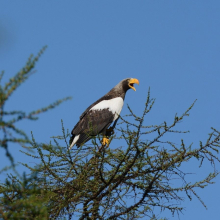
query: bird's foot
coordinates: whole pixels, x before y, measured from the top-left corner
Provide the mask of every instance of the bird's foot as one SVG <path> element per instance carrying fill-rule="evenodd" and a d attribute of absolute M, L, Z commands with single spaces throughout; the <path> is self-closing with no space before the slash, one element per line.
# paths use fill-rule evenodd
<path fill-rule="evenodd" d="M 105 145 L 109 146 L 109 142 L 110 142 L 108 138 L 107 137 L 103 137 L 102 143 L 103 147 Z"/>

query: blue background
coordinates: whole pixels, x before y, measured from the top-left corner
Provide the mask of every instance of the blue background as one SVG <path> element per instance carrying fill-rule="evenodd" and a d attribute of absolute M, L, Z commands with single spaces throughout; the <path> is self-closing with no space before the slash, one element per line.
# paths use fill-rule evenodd
<path fill-rule="evenodd" d="M 0 2 L 0 70 L 5 70 L 4 83 L 23 67 L 31 53 L 36 54 L 45 44 L 49 47 L 36 65 L 37 72 L 23 85 L 15 92 L 7 104 L 7 110 L 24 110 L 28 112 L 46 106 L 57 99 L 69 96 L 74 98 L 70 101 L 66 102 L 56 109 L 42 115 L 37 122 L 26 121 L 18 124 L 19 128 L 23 129 L 29 134 L 33 131 L 35 139 L 40 142 L 49 143 L 50 137 L 61 134 L 61 119 L 63 119 L 65 128 L 72 129 L 81 114 L 89 105 L 107 92 L 121 80 L 128 77 L 138 78 L 140 82 L 136 92 L 129 91 L 124 102 L 129 104 L 136 114 L 141 114 L 146 100 L 148 88 L 151 87 L 151 95 L 156 98 L 156 103 L 151 113 L 147 117 L 146 124 L 158 124 L 166 120 L 172 123 L 175 113 L 180 114 L 186 110 L 194 100 L 198 99 L 190 115 L 178 128 L 192 131 L 184 136 L 178 136 L 177 143 L 183 137 L 188 144 L 193 143 L 196 148 L 200 140 L 205 141 L 212 125 L 220 131 L 219 121 L 220 67 L 220 1 L 186 1 L 155 1 L 133 1 L 127 0 L 113 1 L 51 1 L 4 1 Z M 194 220 L 219 219 L 220 214 L 219 203 L 220 191 L 219 187 L 220 178 L 216 177 L 216 184 L 197 191 L 208 207 L 207 211 L 192 194 L 193 201 L 189 201 L 186 197 L 183 203 L 185 210 L 180 219 Z M 213 169 L 207 162 L 203 168 L 198 168 L 199 164 L 195 160 L 185 167 L 185 171 L 195 173 L 189 177 L 189 181 L 201 180 Z M 16 161 L 26 162 L 34 165 L 34 161 L 20 153 L 21 145 L 10 145 L 10 150 Z M 3 149 L 0 149 L 1 158 L 1 168 L 9 163 Z M 178 220 L 178 216 L 172 217 L 168 212 L 156 214 Z M 123 108 L 122 115 L 129 113 L 127 109 Z M 215 167 L 219 169 L 219 164 Z"/>

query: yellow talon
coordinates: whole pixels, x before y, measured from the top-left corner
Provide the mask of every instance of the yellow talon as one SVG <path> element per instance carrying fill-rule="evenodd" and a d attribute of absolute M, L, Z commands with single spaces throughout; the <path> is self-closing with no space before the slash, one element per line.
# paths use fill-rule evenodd
<path fill-rule="evenodd" d="M 109 139 L 105 137 L 103 137 L 102 144 L 103 145 L 109 145 Z"/>

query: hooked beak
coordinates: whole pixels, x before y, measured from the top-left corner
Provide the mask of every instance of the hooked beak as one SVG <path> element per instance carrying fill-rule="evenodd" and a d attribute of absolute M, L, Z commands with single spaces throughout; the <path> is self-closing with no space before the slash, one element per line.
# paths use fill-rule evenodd
<path fill-rule="evenodd" d="M 135 91 L 136 91 L 135 87 L 132 85 L 137 84 L 139 85 L 139 83 L 138 79 L 132 78 L 129 80 L 128 86 Z"/>

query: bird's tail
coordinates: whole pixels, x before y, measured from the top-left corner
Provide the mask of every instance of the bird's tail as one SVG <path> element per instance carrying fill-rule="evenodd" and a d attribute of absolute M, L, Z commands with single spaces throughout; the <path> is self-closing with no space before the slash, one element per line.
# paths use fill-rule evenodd
<path fill-rule="evenodd" d="M 89 134 L 82 133 L 77 135 L 73 134 L 72 135 L 69 142 L 70 146 L 69 145 L 69 150 L 76 144 L 77 147 L 80 147 L 81 146 L 86 142 L 92 138 L 92 136 L 87 135 Z"/>
<path fill-rule="evenodd" d="M 70 150 L 75 144 L 79 138 L 80 135 L 75 135 L 73 134 L 70 139 L 69 144 L 70 144 L 69 149 Z"/>

